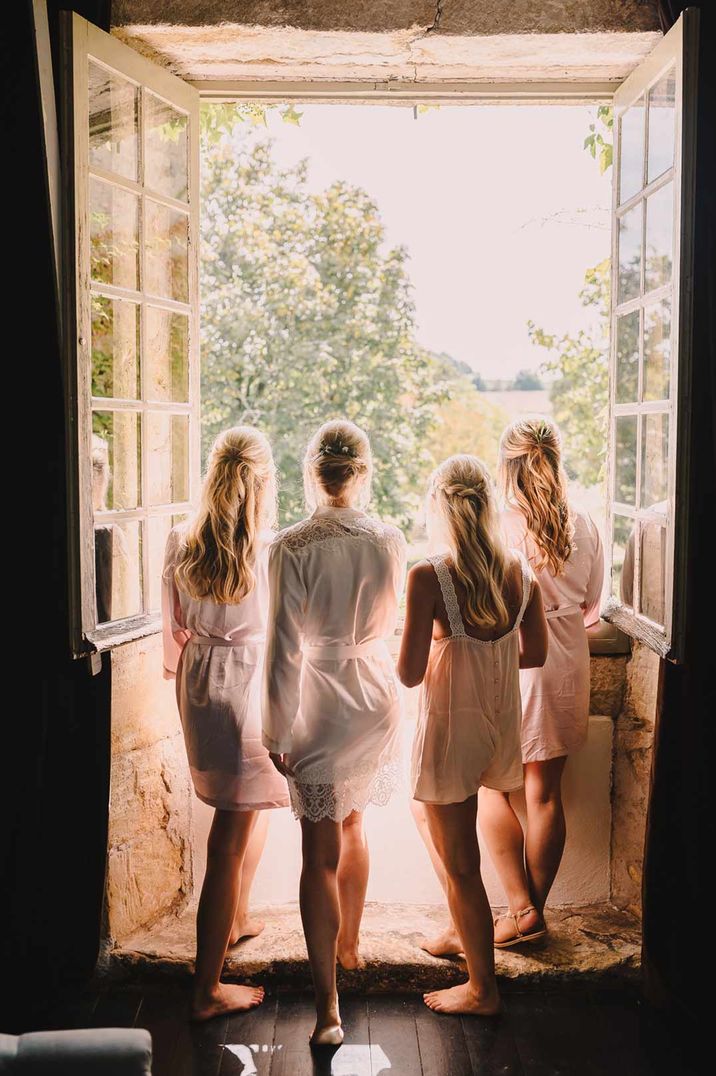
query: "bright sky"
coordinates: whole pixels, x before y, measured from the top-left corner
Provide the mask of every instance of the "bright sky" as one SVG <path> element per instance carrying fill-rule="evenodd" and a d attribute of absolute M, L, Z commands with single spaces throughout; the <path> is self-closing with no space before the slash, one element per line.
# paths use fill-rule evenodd
<path fill-rule="evenodd" d="M 286 165 L 308 157 L 311 189 L 320 190 L 339 178 L 363 187 L 377 201 L 386 227 L 388 244 L 404 244 L 409 252 L 420 343 L 436 352 L 445 351 L 490 378 L 512 377 L 521 367 L 537 368 L 545 353 L 529 343 L 526 326 L 529 318 L 548 331 L 573 331 L 588 323 L 588 315 L 577 299 L 586 269 L 609 254 L 610 175 L 600 176 L 597 164 L 582 148 L 594 111 L 586 106 L 442 106 L 414 117 L 412 107 L 314 104 L 297 106 L 303 114 L 299 127 L 286 124 L 273 109 L 267 119 L 277 161 Z"/>

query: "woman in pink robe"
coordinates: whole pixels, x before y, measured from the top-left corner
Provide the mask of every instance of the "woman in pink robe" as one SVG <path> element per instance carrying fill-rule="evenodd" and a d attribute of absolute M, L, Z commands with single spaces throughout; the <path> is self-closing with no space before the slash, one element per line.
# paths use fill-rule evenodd
<path fill-rule="evenodd" d="M 587 628 L 598 621 L 603 578 L 603 549 L 598 531 L 591 518 L 568 503 L 558 429 L 545 418 L 516 421 L 504 431 L 500 445 L 498 475 L 506 506 L 502 519 L 507 545 L 525 554 L 535 572 L 542 591 L 549 632 L 549 649 L 545 666 L 520 672 L 523 715 L 521 741 L 527 821 L 525 834 L 506 794 L 487 789 L 481 790 L 481 828 L 508 899 L 508 912 L 495 922 L 495 945 L 502 948 L 523 942 L 545 930 L 543 909 L 563 856 L 566 831 L 561 795 L 561 780 L 567 757 L 586 742 L 589 716 L 590 674 Z"/>

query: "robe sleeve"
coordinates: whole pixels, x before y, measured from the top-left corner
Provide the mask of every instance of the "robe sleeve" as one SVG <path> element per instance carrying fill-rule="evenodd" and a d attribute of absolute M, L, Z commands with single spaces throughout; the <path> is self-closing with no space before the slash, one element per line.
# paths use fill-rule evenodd
<path fill-rule="evenodd" d="M 163 569 L 161 593 L 163 653 L 163 674 L 165 679 L 175 679 L 181 653 L 191 634 L 183 625 L 181 606 L 174 576 L 179 540 L 178 531 L 172 530 L 168 536 Z"/>
<path fill-rule="evenodd" d="M 589 627 L 599 621 L 604 577 L 604 559 L 603 546 L 598 528 L 590 518 L 589 523 L 594 541 L 594 548 L 584 602 L 582 604 L 585 627 Z"/>
<path fill-rule="evenodd" d="M 268 569 L 269 583 L 269 606 L 262 709 L 262 742 L 269 751 L 279 754 L 289 753 L 292 746 L 292 730 L 298 713 L 302 662 L 302 641 L 306 591 L 298 560 L 280 539 L 270 548 Z"/>

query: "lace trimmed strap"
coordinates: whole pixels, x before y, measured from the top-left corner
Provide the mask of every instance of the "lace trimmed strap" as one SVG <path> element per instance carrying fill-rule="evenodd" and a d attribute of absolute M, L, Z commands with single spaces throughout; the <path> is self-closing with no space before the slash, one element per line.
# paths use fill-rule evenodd
<path fill-rule="evenodd" d="M 518 627 L 522 620 L 528 604 L 531 593 L 531 586 L 534 576 L 526 557 L 520 551 L 514 550 L 521 563 L 522 591 L 522 600 L 519 612 L 515 622 L 514 627 Z"/>
<path fill-rule="evenodd" d="M 464 637 L 466 633 L 460 611 L 457 596 L 452 578 L 443 557 L 438 554 L 427 558 L 435 570 L 448 617 L 452 637 Z"/>

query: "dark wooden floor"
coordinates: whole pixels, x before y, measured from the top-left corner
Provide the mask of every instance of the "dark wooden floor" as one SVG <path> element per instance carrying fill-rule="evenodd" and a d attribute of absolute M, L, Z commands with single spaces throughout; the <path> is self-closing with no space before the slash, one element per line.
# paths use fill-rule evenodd
<path fill-rule="evenodd" d="M 598 1076 L 682 1076 L 702 1071 L 687 1060 L 688 1043 L 642 1006 L 635 993 L 625 988 L 592 990 L 579 986 L 557 990 L 532 988 L 527 991 L 511 990 L 503 993 L 504 1013 L 497 1019 L 441 1017 L 431 1013 L 417 996 L 343 996 L 341 1005 L 346 1035 L 343 1047 L 332 1054 L 312 1056 L 307 1044 L 314 1013 L 310 995 L 271 994 L 256 1011 L 195 1026 L 186 1021 L 187 995 L 176 991 L 115 989 L 87 995 L 33 1021 L 33 1028 L 133 1026 L 148 1028 L 153 1038 L 155 1076 L 380 1076 Z"/>

